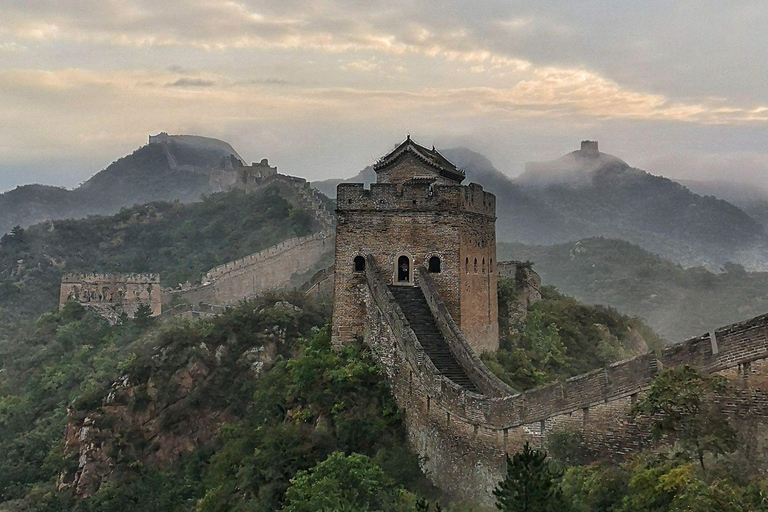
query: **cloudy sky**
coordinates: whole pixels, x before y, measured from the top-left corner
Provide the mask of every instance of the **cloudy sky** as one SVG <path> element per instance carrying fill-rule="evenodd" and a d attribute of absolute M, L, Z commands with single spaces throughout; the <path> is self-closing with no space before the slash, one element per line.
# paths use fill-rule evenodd
<path fill-rule="evenodd" d="M 410 132 L 418 142 L 445 147 L 464 145 L 485 154 L 508 175 L 520 174 L 525 161 L 551 159 L 577 148 L 580 139 L 599 139 L 602 150 L 655 173 L 678 177 L 764 180 L 768 173 L 768 7 L 763 0 L 730 2 L 699 0 L 625 2 L 588 0 L 487 1 L 331 0 L 261 1 L 167 0 L 1 0 L 0 5 L 0 191 L 34 181 L 71 187 L 146 142 L 147 134 L 163 131 L 213 136 L 228 141 L 249 161 L 267 157 L 284 172 L 314 179 L 351 175 L 375 160 Z"/>

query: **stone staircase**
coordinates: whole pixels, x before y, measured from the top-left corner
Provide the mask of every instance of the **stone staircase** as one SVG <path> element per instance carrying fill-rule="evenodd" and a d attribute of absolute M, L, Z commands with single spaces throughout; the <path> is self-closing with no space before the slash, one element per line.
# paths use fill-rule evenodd
<path fill-rule="evenodd" d="M 426 354 L 441 373 L 452 381 L 468 390 L 477 393 L 481 393 L 465 372 L 454 356 L 435 322 L 430 309 L 420 288 L 409 286 L 388 286 L 399 305 Z"/>

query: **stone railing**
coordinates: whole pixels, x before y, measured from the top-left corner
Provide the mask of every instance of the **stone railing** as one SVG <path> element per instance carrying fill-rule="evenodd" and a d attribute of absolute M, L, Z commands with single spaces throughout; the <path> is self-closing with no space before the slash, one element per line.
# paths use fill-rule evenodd
<path fill-rule="evenodd" d="M 436 395 L 447 392 L 455 396 L 473 395 L 477 397 L 483 396 L 467 390 L 441 374 L 437 368 L 426 354 L 400 307 L 386 284 L 379 277 L 378 269 L 372 257 L 369 254 L 366 258 L 366 278 L 372 297 L 382 314 L 387 324 L 392 330 L 399 349 L 408 363 L 416 378 L 420 380 L 428 392 Z M 458 409 L 464 409 L 460 405 Z"/>
<path fill-rule="evenodd" d="M 501 380 L 486 367 L 466 340 L 462 332 L 451 316 L 437 292 L 433 279 L 425 268 L 418 269 L 419 285 L 425 297 L 437 325 L 448 345 L 453 355 L 470 378 L 486 396 L 510 396 L 516 391 Z"/>
<path fill-rule="evenodd" d="M 499 383 L 473 354 L 468 353 L 468 347 L 457 334 L 458 327 L 449 321 L 431 288 L 430 278 L 426 272 L 421 274 L 422 288 L 435 317 L 453 352 L 485 395 L 468 392 L 448 379 L 440 376 L 438 371 L 425 355 L 402 312 L 386 286 L 376 276 L 372 258 L 367 257 L 367 268 L 372 270 L 366 273 L 371 290 L 387 321 L 396 331 L 398 341 L 412 369 L 424 368 L 427 372 L 425 383 L 434 382 L 441 385 L 432 402 L 470 423 L 480 424 L 489 429 L 502 430 L 545 421 L 550 418 L 583 410 L 611 401 L 624 399 L 648 389 L 652 380 L 661 368 L 687 364 L 712 372 L 741 367 L 755 361 L 768 358 L 768 314 L 718 329 L 711 333 L 665 348 L 658 357 L 654 354 L 645 354 L 575 377 L 521 393 L 510 392 L 504 396 L 502 390 L 509 387 Z"/>

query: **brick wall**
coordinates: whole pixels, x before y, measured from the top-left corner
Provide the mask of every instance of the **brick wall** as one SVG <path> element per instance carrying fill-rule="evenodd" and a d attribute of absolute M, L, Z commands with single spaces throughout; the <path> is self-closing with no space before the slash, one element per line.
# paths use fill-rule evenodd
<path fill-rule="evenodd" d="M 330 254 L 334 247 L 333 236 L 331 232 L 321 232 L 313 235 L 287 240 L 260 252 L 215 268 L 207 273 L 201 285 L 182 290 L 167 290 L 166 294 L 170 299 L 174 297 L 191 304 L 205 303 L 210 304 L 231 304 L 247 297 L 251 297 L 270 289 L 282 289 L 290 286 L 292 276 L 313 270 L 317 264 Z"/>
<path fill-rule="evenodd" d="M 598 457 L 617 459 L 650 444 L 648 428 L 629 421 L 628 409 L 647 390 L 654 376 L 664 367 L 689 364 L 727 376 L 739 391 L 736 397 L 723 406 L 736 417 L 764 425 L 768 416 L 768 315 L 725 327 L 665 349 L 660 356 L 645 354 L 589 373 L 523 393 L 505 395 L 501 389 L 487 389 L 494 384 L 489 379 L 482 387 L 484 396 L 469 392 L 441 376 L 421 349 L 397 304 L 377 272 L 371 271 L 355 284 L 355 291 L 367 315 L 364 328 L 365 338 L 387 373 L 397 404 L 405 409 L 409 443 L 424 459 L 424 469 L 437 486 L 456 498 L 475 499 L 490 505 L 492 501 L 491 490 L 503 476 L 505 453 L 519 451 L 527 440 L 535 446 L 545 446 L 549 433 L 565 430 L 580 430 L 589 449 Z M 460 359 L 463 365 L 472 364 L 472 357 Z"/>
<path fill-rule="evenodd" d="M 362 184 L 340 184 L 337 190 L 337 209 L 333 333 L 334 343 L 340 344 L 362 336 L 366 326 L 366 314 L 356 286 L 363 281 L 353 270 L 354 257 L 371 255 L 380 273 L 379 278 L 388 284 L 396 284 L 396 270 L 400 255 L 409 257 L 412 276 L 416 276 L 415 269 L 428 266 L 430 258 L 439 257 L 441 264 L 440 272 L 431 274 L 436 290 L 453 318 L 477 353 L 498 348 L 498 316 L 495 263 L 495 197 L 478 186 L 439 185 L 418 182 L 401 184 L 376 183 L 366 190 Z"/>
<path fill-rule="evenodd" d="M 138 304 L 147 304 L 151 309 L 154 317 L 161 313 L 163 298 L 163 290 L 160 284 L 160 274 L 124 274 L 112 273 L 108 274 L 92 273 L 71 273 L 63 276 L 60 288 L 60 297 L 59 308 L 63 307 L 69 300 L 85 304 L 124 305 L 126 312 L 130 315 Z"/>

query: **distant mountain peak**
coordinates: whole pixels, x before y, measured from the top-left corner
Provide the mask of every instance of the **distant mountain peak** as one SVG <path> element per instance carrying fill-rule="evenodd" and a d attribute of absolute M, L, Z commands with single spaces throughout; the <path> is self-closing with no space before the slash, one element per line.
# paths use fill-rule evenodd
<path fill-rule="evenodd" d="M 159 144 L 166 147 L 171 146 L 186 146 L 198 151 L 204 151 L 224 157 L 233 156 L 245 163 L 245 161 L 235 150 L 229 143 L 215 138 L 193 135 L 170 135 L 166 132 L 162 132 L 156 135 L 150 135 L 148 139 L 148 144 Z"/>
<path fill-rule="evenodd" d="M 625 162 L 617 157 L 599 151 L 597 141 L 586 140 L 581 142 L 581 148 L 555 160 L 543 162 L 528 162 L 525 166 L 525 172 L 515 180 L 519 183 L 531 186 L 567 185 L 578 187 L 589 185 L 597 172 L 607 169 L 616 170 L 627 170 L 631 167 Z"/>

